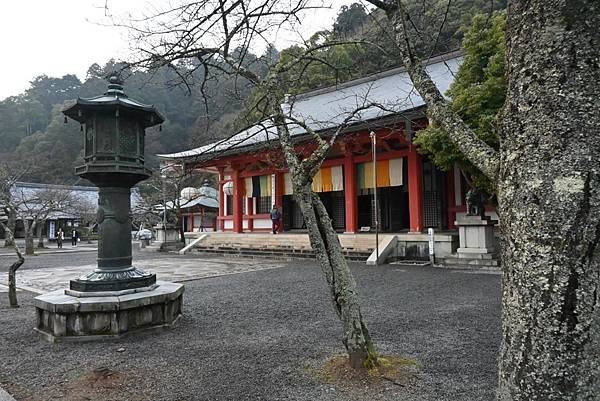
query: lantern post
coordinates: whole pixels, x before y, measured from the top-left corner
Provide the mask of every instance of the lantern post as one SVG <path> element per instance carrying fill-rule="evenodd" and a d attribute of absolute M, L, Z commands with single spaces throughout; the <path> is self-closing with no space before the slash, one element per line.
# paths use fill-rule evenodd
<path fill-rule="evenodd" d="M 84 134 L 84 163 L 74 169 L 77 175 L 94 183 L 99 189 L 97 220 L 99 231 L 97 268 L 81 277 L 71 280 L 68 289 L 57 291 L 37 297 L 35 302 L 38 313 L 37 330 L 51 340 L 66 339 L 77 337 L 102 338 L 106 336 L 119 336 L 129 331 L 151 327 L 171 325 L 181 314 L 183 285 L 157 281 L 155 275 L 132 263 L 131 222 L 131 187 L 151 176 L 151 171 L 144 166 L 145 129 L 160 124 L 165 120 L 153 106 L 144 104 L 128 97 L 123 90 L 123 81 L 114 73 L 109 79 L 108 90 L 102 95 L 91 98 L 78 98 L 75 104 L 62 111 L 64 115 L 80 123 Z"/>

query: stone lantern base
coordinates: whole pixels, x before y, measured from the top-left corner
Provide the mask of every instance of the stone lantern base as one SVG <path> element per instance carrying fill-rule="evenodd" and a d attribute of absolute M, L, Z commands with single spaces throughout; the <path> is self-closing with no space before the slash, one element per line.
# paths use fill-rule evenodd
<path fill-rule="evenodd" d="M 172 326 L 181 316 L 184 288 L 182 284 L 158 281 L 153 286 L 127 290 L 103 292 L 80 292 L 69 290 L 58 290 L 36 297 L 34 301 L 37 313 L 37 324 L 35 329 L 48 341 L 79 341 L 118 338 L 136 331 Z"/>

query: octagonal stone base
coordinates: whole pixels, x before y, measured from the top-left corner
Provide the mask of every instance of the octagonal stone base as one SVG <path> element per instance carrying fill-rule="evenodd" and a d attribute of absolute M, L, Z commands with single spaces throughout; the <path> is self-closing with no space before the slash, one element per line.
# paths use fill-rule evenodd
<path fill-rule="evenodd" d="M 184 285 L 175 283 L 157 281 L 156 286 L 145 291 L 122 293 L 99 293 L 100 296 L 77 296 L 69 295 L 63 290 L 58 290 L 36 297 L 34 301 L 37 314 L 37 325 L 35 329 L 46 339 L 51 342 L 64 341 L 99 340 L 103 339 L 118 338 L 136 331 L 172 326 L 182 315 L 182 306 Z"/>

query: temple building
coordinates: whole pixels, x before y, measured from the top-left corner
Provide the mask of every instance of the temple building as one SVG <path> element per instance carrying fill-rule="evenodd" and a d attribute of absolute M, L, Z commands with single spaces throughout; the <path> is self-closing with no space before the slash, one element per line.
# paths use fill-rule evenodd
<path fill-rule="evenodd" d="M 397 68 L 385 72 L 287 98 L 283 106 L 285 111 L 325 137 L 335 131 L 352 112 L 362 105 L 377 104 L 356 114 L 343 129 L 313 180 L 313 190 L 319 194 L 332 219 L 334 228 L 340 232 L 353 233 L 371 230 L 375 224 L 375 209 L 379 212 L 380 232 L 422 232 L 429 227 L 445 230 L 453 228 L 457 213 L 463 212 L 465 185 L 457 168 L 445 173 L 419 154 L 412 140 L 416 132 L 428 125 L 424 102 L 414 88 L 405 68 Z M 221 141 L 190 150 L 159 156 L 164 163 L 178 163 L 189 169 L 198 169 L 218 174 L 218 204 L 217 230 L 236 233 L 271 230 L 270 211 L 272 205 L 278 205 L 282 211 L 284 231 L 302 230 L 304 226 L 302 215 L 293 197 L 291 181 L 277 138 L 277 128 L 268 120 Z M 447 91 L 463 58 L 460 53 L 450 53 L 430 60 L 426 68 L 442 94 Z M 296 151 L 302 156 L 307 157 L 316 146 L 307 132 L 292 122 L 289 127 Z M 373 190 L 378 187 L 378 208 L 374 207 Z M 376 142 L 374 163 L 372 140 Z"/>
<path fill-rule="evenodd" d="M 181 216 L 181 223 L 185 232 L 203 232 L 216 231 L 216 219 L 218 212 L 219 204 L 217 191 L 211 187 L 207 179 L 200 188 L 188 187 L 182 189 L 176 202 L 168 201 L 166 203 L 167 210 L 171 210 L 178 209 Z M 162 205 L 157 205 L 157 210 L 162 210 Z"/>

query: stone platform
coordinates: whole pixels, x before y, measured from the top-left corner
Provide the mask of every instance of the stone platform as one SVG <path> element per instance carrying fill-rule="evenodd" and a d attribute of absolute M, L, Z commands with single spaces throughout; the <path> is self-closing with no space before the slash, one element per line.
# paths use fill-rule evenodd
<path fill-rule="evenodd" d="M 35 329 L 46 339 L 52 342 L 63 341 L 82 341 L 118 338 L 136 331 L 157 328 L 170 327 L 181 317 L 184 288 L 183 284 L 158 281 L 154 286 L 141 289 L 100 293 L 76 293 L 66 290 L 58 290 L 36 297 L 34 301 L 37 314 L 37 324 Z"/>

